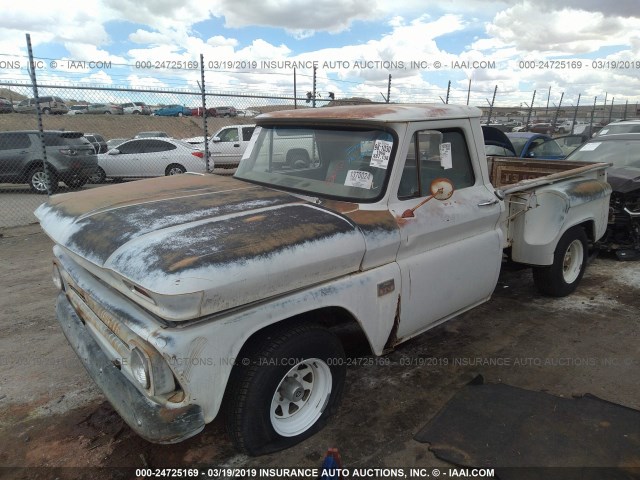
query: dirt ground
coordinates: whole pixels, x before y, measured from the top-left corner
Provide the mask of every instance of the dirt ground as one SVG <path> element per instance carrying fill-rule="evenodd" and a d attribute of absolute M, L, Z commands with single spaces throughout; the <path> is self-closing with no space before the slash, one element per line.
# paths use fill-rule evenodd
<path fill-rule="evenodd" d="M 7 478 L 130 478 L 119 467 L 267 467 L 273 468 L 300 467 L 319 468 L 328 447 L 338 448 L 345 468 L 400 467 L 449 467 L 430 452 L 428 446 L 411 439 L 460 388 L 480 373 L 489 384 L 497 382 L 565 397 L 587 393 L 640 410 L 640 264 L 599 257 L 589 268 L 577 293 L 561 300 L 542 297 L 535 292 L 529 270 L 504 271 L 491 301 L 398 347 L 396 351 L 381 359 L 369 358 L 363 364 L 348 367 L 346 392 L 339 413 L 322 432 L 292 449 L 255 459 L 236 453 L 219 419 L 208 425 L 202 433 L 182 443 L 166 446 L 150 444 L 136 436 L 120 419 L 93 384 L 65 340 L 54 316 L 55 289 L 51 281 L 51 243 L 35 225 L 0 230 L 0 332 L 0 476 Z M 118 467 L 104 470 L 68 469 L 53 474 L 47 467 L 98 467 Z"/>

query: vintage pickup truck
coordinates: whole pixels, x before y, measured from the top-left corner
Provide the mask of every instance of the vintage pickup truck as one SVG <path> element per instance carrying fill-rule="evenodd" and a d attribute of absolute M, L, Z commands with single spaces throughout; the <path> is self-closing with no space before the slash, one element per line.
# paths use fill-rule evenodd
<path fill-rule="evenodd" d="M 563 165 L 559 161 L 527 163 L 485 156 L 479 108 L 444 105 L 389 105 L 385 104 L 281 111 L 257 117 L 257 127 L 234 178 L 197 174 L 158 178 L 55 196 L 36 210 L 43 230 L 55 241 L 53 279 L 58 288 L 57 315 L 65 335 L 104 394 L 133 430 L 152 442 L 173 443 L 197 434 L 221 412 L 236 447 L 255 456 L 291 446 L 317 432 L 337 409 L 345 381 L 346 363 L 340 332 L 355 327 L 376 355 L 383 355 L 402 342 L 490 299 L 504 259 L 533 267 L 535 284 L 544 295 L 564 296 L 576 289 L 587 263 L 589 246 L 605 233 L 610 188 L 605 179 L 607 164 Z M 291 151 L 306 150 L 309 161 L 293 163 L 273 156 L 273 139 L 289 139 Z"/>

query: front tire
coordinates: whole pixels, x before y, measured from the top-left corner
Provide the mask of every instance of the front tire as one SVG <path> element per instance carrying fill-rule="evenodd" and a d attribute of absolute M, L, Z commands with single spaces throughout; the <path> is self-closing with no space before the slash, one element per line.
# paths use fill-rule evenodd
<path fill-rule="evenodd" d="M 584 273 L 588 258 L 588 240 L 584 229 L 578 225 L 566 231 L 560 239 L 555 249 L 553 265 L 533 268 L 533 277 L 536 287 L 542 294 L 555 297 L 562 297 L 571 294 L 577 287 Z"/>
<path fill-rule="evenodd" d="M 237 448 L 250 455 L 262 455 L 288 448 L 310 437 L 322 429 L 337 409 L 344 386 L 346 370 L 342 345 L 335 335 L 319 325 L 308 324 L 296 326 L 287 326 L 274 329 L 246 351 L 232 373 L 227 392 L 225 414 L 227 430 Z"/>
<path fill-rule="evenodd" d="M 47 177 L 43 166 L 33 167 L 28 174 L 28 182 L 32 191 L 39 194 L 47 194 L 48 192 L 47 185 L 48 187 Z M 57 178 L 54 172 L 49 171 L 49 179 L 51 182 L 51 187 L 50 189 L 52 193 L 57 190 L 58 182 Z"/>

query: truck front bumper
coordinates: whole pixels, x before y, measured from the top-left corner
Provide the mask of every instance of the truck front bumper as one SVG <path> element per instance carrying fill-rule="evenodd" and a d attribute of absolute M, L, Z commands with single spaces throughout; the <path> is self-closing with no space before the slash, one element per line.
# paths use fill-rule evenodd
<path fill-rule="evenodd" d="M 150 442 L 167 444 L 179 442 L 198 433 L 204 428 L 205 422 L 201 407 L 197 405 L 190 405 L 172 408 L 159 404 L 148 398 L 133 385 L 108 358 L 86 328 L 62 291 L 57 298 L 56 313 L 65 335 L 91 377 L 101 389 L 113 407 L 130 427 L 139 435 Z"/>

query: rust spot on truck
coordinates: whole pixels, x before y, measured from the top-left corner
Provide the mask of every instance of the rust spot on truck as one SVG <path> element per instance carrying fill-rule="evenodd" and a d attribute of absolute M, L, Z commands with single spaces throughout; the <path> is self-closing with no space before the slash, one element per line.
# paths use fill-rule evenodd
<path fill-rule="evenodd" d="M 69 239 L 67 246 L 73 251 L 86 258 L 90 256 L 95 262 L 105 262 L 114 251 L 131 240 L 149 233 L 195 222 L 207 221 L 216 217 L 247 211 L 281 205 L 302 203 L 303 201 L 284 193 L 262 187 L 254 187 L 247 189 L 222 190 L 191 195 L 184 191 L 175 192 L 166 198 L 157 198 L 140 203 L 95 211 L 90 211 L 90 206 L 84 211 L 88 213 L 74 222 L 79 228 Z M 64 215 L 71 215 L 65 203 L 56 208 Z M 252 214 L 251 220 L 258 223 L 259 217 Z M 147 182 L 136 182 L 142 185 Z"/>
<path fill-rule="evenodd" d="M 565 192 L 571 196 L 577 197 L 600 198 L 606 195 L 607 191 L 611 188 L 606 183 L 596 180 L 587 181 L 583 181 L 571 183 Z"/>
<path fill-rule="evenodd" d="M 284 250 L 327 238 L 355 232 L 354 227 L 344 219 L 308 205 L 289 204 L 273 209 L 261 219 L 254 216 L 241 216 L 229 218 L 219 221 L 214 220 L 185 228 L 165 235 L 155 236 L 146 243 L 143 249 L 127 249 L 114 257 L 113 262 L 124 275 L 140 276 L 140 272 L 135 269 L 142 267 L 154 272 L 174 272 L 194 268 L 242 264 L 254 258 L 271 255 Z M 253 221 L 245 221 L 250 217 Z"/>
<path fill-rule="evenodd" d="M 169 266 L 168 271 L 171 272 L 188 268 L 192 265 L 197 261 L 199 257 L 195 256 L 191 256 L 183 259 Z"/>
<path fill-rule="evenodd" d="M 386 343 L 385 342 L 384 351 L 385 353 L 389 352 L 393 350 L 397 344 L 399 344 L 402 340 L 397 337 L 397 332 L 399 328 L 400 322 L 401 298 L 400 294 L 398 296 L 396 311 L 393 325 Z"/>
<path fill-rule="evenodd" d="M 368 121 L 397 122 L 418 121 L 427 120 L 431 118 L 466 118 L 480 116 L 480 110 L 472 107 L 457 106 L 449 106 L 445 108 L 438 104 L 381 104 L 349 105 L 314 109 L 310 108 L 300 109 L 284 110 L 263 114 L 255 120 L 257 124 L 262 125 L 280 121 L 317 120 L 322 122 L 359 120 Z"/>

